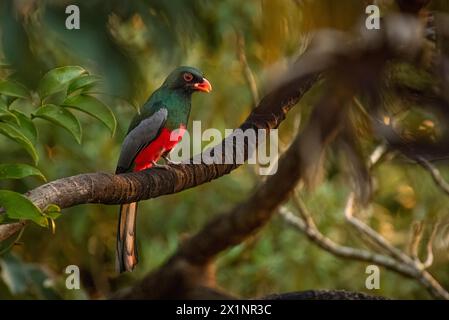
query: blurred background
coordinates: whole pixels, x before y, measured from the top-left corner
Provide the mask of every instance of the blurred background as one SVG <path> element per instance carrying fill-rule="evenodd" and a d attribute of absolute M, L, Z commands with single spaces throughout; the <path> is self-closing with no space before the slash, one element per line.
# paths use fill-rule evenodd
<path fill-rule="evenodd" d="M 184 1 L 143 0 L 125 1 L 2 0 L 0 4 L 0 60 L 9 66 L 0 70 L 0 77 L 10 76 L 34 91 L 42 75 L 51 68 L 68 65 L 78 65 L 103 78 L 100 99 L 111 106 L 119 125 L 114 136 L 96 120 L 79 113 L 84 134 L 80 145 L 63 129 L 36 118 L 40 142 L 36 145 L 40 158 L 38 167 L 49 180 L 89 172 L 113 172 L 129 122 L 136 110 L 161 83 L 169 72 L 178 65 L 191 65 L 200 68 L 215 88 L 210 95 L 194 95 L 191 120 L 201 120 L 203 128 L 236 128 L 254 108 L 254 99 L 248 79 L 248 69 L 252 73 L 260 96 L 266 92 L 276 75 L 286 69 L 288 63 L 305 49 L 314 31 L 326 28 L 349 31 L 366 18 L 365 9 L 368 2 L 351 0 L 275 1 L 268 0 Z M 246 198 L 261 181 L 253 166 L 242 166 L 231 174 L 212 182 L 180 193 L 142 202 L 139 209 L 138 234 L 140 262 L 135 271 L 118 277 L 115 271 L 115 237 L 118 206 L 84 205 L 65 210 L 56 223 L 56 233 L 33 224 L 27 227 L 18 244 L 1 256 L 0 299 L 101 298 L 132 283 L 159 265 L 172 254 L 183 237 L 194 233 L 212 217 L 231 208 Z M 218 285 L 241 297 L 254 297 L 280 292 L 314 289 L 343 289 L 368 292 L 394 298 L 429 298 L 428 292 L 416 282 L 381 268 L 381 289 L 369 292 L 365 287 L 365 263 L 339 259 L 317 247 L 296 231 L 287 227 L 280 217 L 275 217 L 270 224 L 247 242 L 223 253 L 216 262 Z M 374 170 L 376 189 L 368 223 L 393 244 L 403 248 L 407 245 L 412 221 L 421 219 L 426 226 L 439 219 L 442 227 L 435 241 L 435 261 L 430 270 L 443 286 L 449 287 L 449 216 L 447 211 L 449 200 L 435 185 L 428 173 L 418 166 L 402 161 L 389 161 Z M 339 243 L 359 246 L 357 236 L 344 221 L 343 212 L 346 197 L 350 189 L 344 163 L 336 149 L 327 152 L 325 178 L 315 189 L 304 191 L 303 196 L 321 231 Z M 281 147 L 285 148 L 304 121 L 322 89 L 318 84 L 290 113 L 280 129 Z M 0 135 L 1 162 L 29 163 L 30 159 L 20 146 Z M 38 178 L 31 177 L 20 180 L 0 180 L 0 188 L 23 192 L 43 184 Z M 81 268 L 82 290 L 66 290 L 64 268 L 73 264 Z M 70 4 L 78 4 L 81 14 L 81 30 L 67 30 L 65 7 Z M 449 12 L 448 0 L 434 1 L 431 8 Z M 382 1 L 382 14 L 398 10 L 393 1 Z M 367 135 L 365 144 L 372 149 L 375 144 Z M 425 119 L 417 117 L 413 120 L 419 124 Z M 442 164 L 440 170 L 449 175 Z"/>

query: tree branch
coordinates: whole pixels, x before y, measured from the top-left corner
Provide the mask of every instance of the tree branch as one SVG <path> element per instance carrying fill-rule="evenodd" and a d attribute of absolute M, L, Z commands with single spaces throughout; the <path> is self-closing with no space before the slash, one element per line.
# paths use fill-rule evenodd
<path fill-rule="evenodd" d="M 304 233 L 308 238 L 310 240 L 324 250 L 336 256 L 347 259 L 363 261 L 381 265 L 391 270 L 407 276 L 412 272 L 412 268 L 399 263 L 391 257 L 381 254 L 371 252 L 367 250 L 360 249 L 341 245 L 335 242 L 321 233 L 315 226 L 309 226 L 299 217 L 285 207 L 280 208 L 280 214 L 287 224 L 293 227 L 302 233 Z"/>
<path fill-rule="evenodd" d="M 245 79 L 249 87 L 253 102 L 253 106 L 257 106 L 257 105 L 260 100 L 259 93 L 256 81 L 253 73 L 248 63 L 245 48 L 245 40 L 243 34 L 237 30 L 236 34 L 237 38 L 237 54 L 244 73 Z"/>
<path fill-rule="evenodd" d="M 435 183 L 439 188 L 439 189 L 447 195 L 449 195 L 449 184 L 444 178 L 441 174 L 439 170 L 429 161 L 422 157 L 416 157 L 415 160 L 425 169 L 429 172 Z"/>
<path fill-rule="evenodd" d="M 93 203 L 112 204 L 128 203 L 157 197 L 163 195 L 174 193 L 211 181 L 229 173 L 241 164 L 207 164 L 201 163 L 202 156 L 213 154 L 225 163 L 225 155 L 222 151 L 228 143 L 235 152 L 243 152 L 246 160 L 249 147 L 256 148 L 245 143 L 245 150 L 237 150 L 232 136 L 225 139 L 211 151 L 207 150 L 193 158 L 193 164 L 168 165 L 168 169 L 155 168 L 135 173 L 129 173 L 117 175 L 106 173 L 90 173 L 59 179 L 41 186 L 26 193 L 27 197 L 37 206 L 42 209 L 51 204 L 57 205 L 61 208 L 66 208 L 81 204 Z M 285 118 L 287 113 L 317 80 L 320 72 L 327 65 L 315 65 L 316 56 L 306 54 L 292 66 L 292 70 L 281 79 L 280 84 L 261 100 L 259 104 L 239 128 L 243 130 L 252 129 L 276 129 Z M 9 237 L 23 227 L 24 222 L 0 225 L 0 241 Z"/>
<path fill-rule="evenodd" d="M 335 35 L 325 34 L 315 38 L 310 47 L 291 67 L 273 90 L 263 98 L 240 127 L 243 131 L 250 129 L 276 129 L 285 118 L 287 113 L 319 78 L 320 74 L 326 70 L 331 70 L 340 77 L 336 82 L 345 84 L 343 91 L 350 91 L 350 86 L 372 85 L 379 77 L 381 69 L 389 58 L 402 57 L 406 60 L 413 60 L 420 56 L 423 49 L 419 31 L 420 27 L 418 21 L 397 18 L 385 19 L 387 29 L 397 29 L 397 23 L 402 23 L 408 28 L 400 28 L 401 32 L 390 32 L 378 31 L 377 38 L 373 43 L 373 35 L 363 34 L 361 39 L 349 44 L 335 39 Z M 185 190 L 218 178 L 237 168 L 240 164 L 207 164 L 201 162 L 202 156 L 214 155 L 215 159 L 221 159 L 222 163 L 226 163 L 225 146 L 230 144 L 235 152 L 242 152 L 246 160 L 249 149 L 256 150 L 255 146 L 244 145 L 244 150 L 237 150 L 233 135 L 223 140 L 221 144 L 195 157 L 192 164 L 170 165 L 168 169 L 154 168 L 142 172 L 117 175 L 105 173 L 90 173 L 60 179 L 41 186 L 26 193 L 30 200 L 41 209 L 52 203 L 64 208 L 87 203 L 120 204 L 144 200 Z M 7 225 L 0 225 L 0 242 L 23 227 L 23 222 Z M 313 151 L 314 141 L 310 140 L 305 150 Z"/>
<path fill-rule="evenodd" d="M 278 206 L 284 201 L 303 175 L 317 159 L 311 158 L 311 154 L 319 156 L 326 145 L 335 137 L 341 122 L 339 118 L 344 116 L 344 101 L 351 99 L 347 93 L 342 95 L 326 95 L 314 110 L 309 123 L 302 133 L 298 135 L 279 161 L 277 174 L 268 177 L 265 181 L 248 200 L 242 203 L 229 212 L 218 216 L 205 225 L 196 235 L 184 242 L 170 259 L 156 271 L 151 273 L 129 291 L 118 297 L 126 299 L 136 299 L 191 298 L 190 293 L 198 286 L 211 285 L 209 275 L 212 261 L 218 253 L 245 240 L 269 221 Z M 313 153 L 310 149 L 310 141 L 315 141 Z"/>
<path fill-rule="evenodd" d="M 398 249 L 392 250 L 392 246 L 388 243 L 388 254 L 397 251 L 401 254 L 396 253 L 391 256 L 383 254 L 374 253 L 368 250 L 360 249 L 341 245 L 336 243 L 322 234 L 318 229 L 313 221 L 312 215 L 307 211 L 306 206 L 302 205 L 297 208 L 302 218 L 297 216 L 285 207 L 280 208 L 280 213 L 286 222 L 305 235 L 314 243 L 326 251 L 334 255 L 342 258 L 367 262 L 386 267 L 388 269 L 407 277 L 415 279 L 423 285 L 434 298 L 449 300 L 449 292 L 444 289 L 441 285 L 425 268 L 431 265 L 429 257 L 424 264 L 418 260 L 414 260 Z M 368 229 L 373 231 L 368 231 L 369 237 L 373 237 L 372 232 L 376 233 L 376 241 L 385 244 L 386 240 L 380 235 L 359 220 L 353 217 L 351 212 L 352 219 L 358 220 L 356 227 L 361 233 L 365 234 Z M 352 202 L 353 194 L 351 194 L 348 199 L 345 211 L 352 210 Z M 434 236 L 436 230 L 434 225 L 429 242 L 433 241 Z M 345 215 L 349 215 L 346 211 Z M 428 250 L 428 258 L 430 253 Z"/>
<path fill-rule="evenodd" d="M 280 213 L 286 222 L 305 235 L 314 243 L 326 251 L 336 256 L 343 258 L 368 262 L 383 266 L 390 270 L 398 273 L 404 276 L 415 279 L 423 285 L 434 298 L 445 299 L 449 300 L 449 292 L 426 270 L 433 262 L 433 257 L 432 244 L 434 240 L 438 226 L 438 222 L 433 225 L 429 239 L 426 246 L 427 256 L 425 261 L 422 263 L 418 256 L 418 248 L 421 241 L 423 230 L 423 223 L 417 223 L 413 225 L 412 233 L 409 248 L 410 256 L 393 246 L 381 235 L 366 224 L 354 216 L 353 212 L 354 206 L 354 192 L 348 196 L 344 214 L 346 219 L 361 235 L 365 236 L 372 241 L 386 252 L 386 254 L 380 254 L 365 250 L 341 245 L 336 243 L 321 233 L 318 229 L 314 221 L 312 216 L 300 198 L 298 194 L 292 198 L 300 217 L 298 217 L 285 207 L 280 207 Z M 369 167 L 372 168 L 378 163 L 384 153 L 384 146 L 380 146 L 375 149 L 369 159 Z"/>

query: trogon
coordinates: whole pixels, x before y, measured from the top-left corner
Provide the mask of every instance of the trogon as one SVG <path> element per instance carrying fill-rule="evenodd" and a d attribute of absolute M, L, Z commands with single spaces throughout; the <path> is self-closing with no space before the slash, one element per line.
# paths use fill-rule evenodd
<path fill-rule="evenodd" d="M 169 153 L 181 139 L 186 128 L 191 108 L 191 94 L 196 91 L 209 92 L 213 89 L 209 82 L 197 68 L 182 66 L 171 72 L 161 86 L 154 92 L 143 106 L 140 111 L 132 120 L 122 146 L 116 170 L 116 174 L 141 171 L 155 166 L 157 161 L 162 157 L 165 161 L 169 161 L 166 157 Z M 138 261 L 136 242 L 136 224 L 137 202 L 121 205 L 119 215 L 117 234 L 117 264 L 119 272 L 132 271 Z"/>

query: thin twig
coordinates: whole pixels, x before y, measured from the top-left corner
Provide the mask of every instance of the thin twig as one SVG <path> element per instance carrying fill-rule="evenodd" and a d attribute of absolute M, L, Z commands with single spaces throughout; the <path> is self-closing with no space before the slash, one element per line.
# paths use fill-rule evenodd
<path fill-rule="evenodd" d="M 444 178 L 436 167 L 426 159 L 422 157 L 417 157 L 416 160 L 418 164 L 419 164 L 428 171 L 431 175 L 433 179 L 436 184 L 440 189 L 441 190 L 448 195 L 449 195 L 449 184 Z"/>
<path fill-rule="evenodd" d="M 254 108 L 260 102 L 260 98 L 256 81 L 253 73 L 248 63 L 246 55 L 244 35 L 240 32 L 237 32 L 237 52 L 239 60 L 242 66 L 245 78 L 250 90 L 253 102 Z"/>
<path fill-rule="evenodd" d="M 433 244 L 439 225 L 439 221 L 437 221 L 432 227 L 431 233 L 428 240 L 426 248 L 426 259 L 422 264 L 425 269 L 429 268 L 433 263 L 434 259 L 433 250 Z"/>
<path fill-rule="evenodd" d="M 304 219 L 313 220 L 312 216 L 304 206 L 301 215 L 306 217 L 302 218 L 295 215 L 284 206 L 279 209 L 279 213 L 287 223 L 306 235 L 311 241 L 326 251 L 337 256 L 344 258 L 368 262 L 385 267 L 390 270 L 411 278 L 415 279 L 423 285 L 434 298 L 449 300 L 449 293 L 430 273 L 425 270 L 426 261 L 424 264 L 418 261 L 412 259 L 396 248 L 392 251 L 399 251 L 401 256 L 406 256 L 407 259 L 399 259 L 395 256 L 380 254 L 367 250 L 340 245 L 325 236 L 319 231 L 314 222 L 307 224 Z M 435 225 L 429 242 L 433 241 L 436 231 Z M 348 199 L 347 211 L 353 197 L 352 193 Z M 433 258 L 429 258 L 429 252 L 432 257 L 431 250 L 428 249 L 428 258 L 430 265 Z M 376 239 L 382 238 L 379 234 Z M 366 228 L 361 229 L 364 233 Z"/>
<path fill-rule="evenodd" d="M 15 239 L 7 246 L 2 250 L 0 252 L 0 256 L 1 256 L 7 252 L 11 249 L 16 245 L 18 244 L 18 242 L 22 236 L 24 232 L 25 228 L 22 228 Z"/>
<path fill-rule="evenodd" d="M 292 197 L 293 202 L 295 206 L 305 223 L 308 228 L 315 228 L 316 226 L 314 221 L 306 206 L 305 205 L 299 195 L 297 189 L 295 189 L 295 196 Z"/>
<path fill-rule="evenodd" d="M 449 292 L 429 273 L 425 269 L 431 266 L 433 262 L 433 255 L 432 246 L 438 227 L 438 223 L 434 224 L 427 245 L 427 256 L 424 262 L 420 261 L 418 255 L 418 248 L 422 238 L 423 228 L 423 224 L 415 224 L 414 227 L 410 245 L 410 256 L 392 245 L 380 234 L 363 222 L 354 216 L 355 196 L 352 191 L 348 197 L 344 213 L 346 219 L 361 235 L 366 237 L 387 253 L 381 254 L 362 249 L 345 246 L 336 243 L 322 234 L 318 229 L 311 214 L 297 193 L 292 199 L 300 217 L 296 216 L 284 206 L 279 209 L 281 215 L 287 223 L 303 233 L 314 243 L 326 251 L 337 256 L 344 258 L 369 262 L 386 267 L 388 269 L 408 277 L 415 279 L 423 285 L 434 298 L 445 299 L 449 300 Z M 369 159 L 369 167 L 372 169 L 383 157 L 387 152 L 385 146 L 381 145 L 374 150 Z"/>
<path fill-rule="evenodd" d="M 414 271 L 411 267 L 399 262 L 391 257 L 366 250 L 340 245 L 324 235 L 314 226 L 307 226 L 304 221 L 289 210 L 285 206 L 280 208 L 279 213 L 287 223 L 303 233 L 314 243 L 326 251 L 341 258 L 350 259 L 368 262 L 383 266 L 391 270 L 399 273 L 410 278 Z"/>
<path fill-rule="evenodd" d="M 421 242 L 423 231 L 423 222 L 421 221 L 419 222 L 415 221 L 412 225 L 410 235 L 409 253 L 412 258 L 416 261 L 419 261 L 419 245 Z"/>
<path fill-rule="evenodd" d="M 409 257 L 399 250 L 390 244 L 387 240 L 374 230 L 363 222 L 355 217 L 353 214 L 355 193 L 351 193 L 348 198 L 347 203 L 345 209 L 345 218 L 356 230 L 365 235 L 383 249 L 391 256 L 398 259 L 403 262 L 407 263 L 411 263 L 412 261 Z"/>

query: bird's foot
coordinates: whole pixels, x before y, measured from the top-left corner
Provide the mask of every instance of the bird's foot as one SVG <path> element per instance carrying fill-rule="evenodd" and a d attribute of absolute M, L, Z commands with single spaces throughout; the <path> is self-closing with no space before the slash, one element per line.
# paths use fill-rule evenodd
<path fill-rule="evenodd" d="M 170 160 L 167 156 L 162 156 L 162 157 L 166 163 L 166 164 L 171 165 L 171 164 L 176 165 L 182 164 L 180 163 L 182 162 L 178 162 Z"/>
<path fill-rule="evenodd" d="M 167 171 L 170 167 L 167 165 L 163 165 L 159 164 L 154 161 L 152 161 L 152 168 L 154 168 L 167 169 Z"/>

